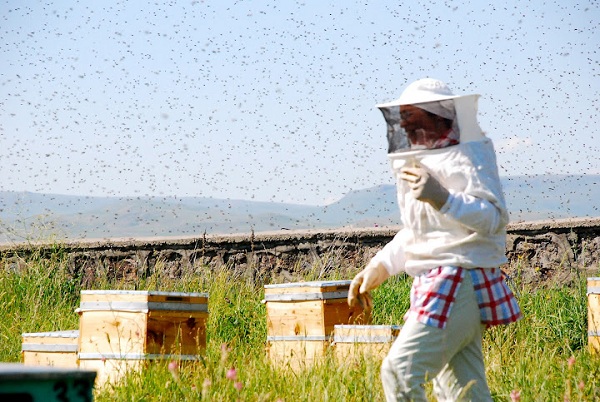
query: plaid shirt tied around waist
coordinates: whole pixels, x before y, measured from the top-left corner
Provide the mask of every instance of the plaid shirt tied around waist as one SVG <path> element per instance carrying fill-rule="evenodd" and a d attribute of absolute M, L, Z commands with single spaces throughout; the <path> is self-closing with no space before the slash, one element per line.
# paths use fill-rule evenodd
<path fill-rule="evenodd" d="M 412 317 L 423 324 L 444 329 L 446 325 L 459 288 L 466 272 L 470 273 L 481 315 L 481 323 L 488 327 L 498 325 L 505 325 L 516 321 L 522 317 L 521 311 L 515 297 L 503 278 L 500 268 L 480 268 L 468 269 L 452 266 L 434 268 L 425 274 L 415 277 L 410 294 L 410 310 L 405 314 L 405 319 Z"/>

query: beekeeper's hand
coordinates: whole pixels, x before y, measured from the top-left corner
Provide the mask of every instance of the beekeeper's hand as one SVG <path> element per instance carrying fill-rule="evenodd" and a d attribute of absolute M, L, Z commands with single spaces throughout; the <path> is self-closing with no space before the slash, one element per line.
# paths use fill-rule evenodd
<path fill-rule="evenodd" d="M 350 285 L 348 295 L 348 305 L 352 307 L 358 303 L 362 305 L 365 310 L 370 311 L 372 308 L 372 300 L 369 292 L 377 287 L 391 276 L 382 264 L 370 262 L 362 271 L 355 276 Z"/>
<path fill-rule="evenodd" d="M 415 167 L 402 167 L 400 174 L 400 178 L 406 182 L 410 188 L 412 194 L 415 199 L 428 203 L 438 210 L 441 209 L 448 199 L 449 193 L 447 189 L 439 183 L 439 181 L 424 168 L 420 166 Z"/>

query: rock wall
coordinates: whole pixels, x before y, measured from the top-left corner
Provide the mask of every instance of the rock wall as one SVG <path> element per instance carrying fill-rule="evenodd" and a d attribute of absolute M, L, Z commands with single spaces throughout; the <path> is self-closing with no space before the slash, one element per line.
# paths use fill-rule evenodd
<path fill-rule="evenodd" d="M 315 278 L 334 271 L 347 278 L 366 263 L 371 256 L 392 238 L 399 228 L 364 229 L 305 232 L 286 231 L 229 235 L 205 235 L 201 237 L 85 240 L 59 244 L 16 244 L 0 246 L 0 265 L 7 269 L 19 269 L 32 254 L 42 258 L 56 258 L 57 252 L 66 258 L 69 271 L 82 282 L 83 287 L 90 287 L 99 278 L 123 281 L 133 281 L 159 274 L 171 278 L 199 274 L 204 270 L 228 268 L 235 276 L 261 282 L 294 281 L 308 273 Z M 568 284 L 579 276 L 600 276 L 600 218 L 577 219 L 515 223 L 507 228 L 507 256 L 510 262 L 502 267 L 508 274 L 522 282 L 536 285 L 547 284 Z"/>

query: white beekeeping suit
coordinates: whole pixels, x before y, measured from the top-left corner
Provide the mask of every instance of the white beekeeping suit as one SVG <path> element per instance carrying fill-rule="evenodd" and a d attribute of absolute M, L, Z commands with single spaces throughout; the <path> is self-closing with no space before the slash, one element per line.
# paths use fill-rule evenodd
<path fill-rule="evenodd" d="M 491 401 L 482 351 L 482 330 L 487 326 L 510 324 L 521 318 L 520 308 L 502 276 L 499 266 L 507 261 L 505 254 L 506 227 L 508 215 L 499 178 L 493 143 L 483 133 L 476 120 L 478 95 L 455 96 L 442 81 L 427 78 L 415 82 L 406 88 L 398 100 L 376 106 L 382 111 L 387 124 L 388 155 L 397 183 L 397 198 L 404 228 L 352 279 L 347 300 L 351 306 L 360 301 L 367 309 L 372 307 L 370 292 L 392 275 L 405 272 L 414 277 L 410 295 L 410 308 L 405 317 L 405 324 L 382 364 L 381 377 L 387 401 L 426 401 L 423 383 L 433 380 L 434 392 L 440 401 L 468 400 L 475 401 Z"/>
<path fill-rule="evenodd" d="M 505 249 L 505 225 L 509 221 L 498 173 L 495 154 L 492 141 L 484 135 L 476 120 L 478 95 L 455 96 L 442 82 L 432 79 L 424 79 L 411 84 L 396 101 L 377 105 L 386 119 L 391 167 L 397 179 L 397 194 L 404 230 L 398 233 L 393 242 L 380 251 L 376 257 L 392 275 L 402 271 L 412 275 L 417 275 L 439 265 L 459 265 L 466 268 L 477 267 L 496 267 L 506 262 Z M 411 145 L 406 133 L 400 126 L 400 105 L 413 105 L 454 120 L 452 130 L 458 144 L 446 147 L 431 149 L 422 145 Z M 423 166 L 452 194 L 440 214 L 435 212 L 431 205 L 417 201 L 411 195 L 407 184 L 399 178 L 400 169 L 407 164 Z M 493 219 L 481 219 L 482 206 Z M 470 215 L 472 202 L 477 202 L 475 216 Z M 401 248 L 405 256 L 398 258 Z"/>

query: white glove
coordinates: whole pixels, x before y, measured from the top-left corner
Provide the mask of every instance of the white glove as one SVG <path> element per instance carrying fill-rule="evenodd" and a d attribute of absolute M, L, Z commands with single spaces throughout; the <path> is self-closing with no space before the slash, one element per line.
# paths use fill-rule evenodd
<path fill-rule="evenodd" d="M 366 311 L 370 311 L 372 308 L 372 300 L 369 292 L 377 287 L 390 277 L 390 275 L 384 266 L 378 263 L 377 264 L 369 262 L 365 268 L 355 276 L 350 285 L 348 295 L 348 304 L 350 307 L 354 306 L 358 301 Z"/>
<path fill-rule="evenodd" d="M 412 194 L 415 199 L 428 203 L 438 210 L 442 208 L 446 202 L 449 196 L 448 190 L 440 184 L 438 180 L 424 168 L 419 166 L 417 167 L 403 167 L 400 172 L 400 178 L 408 183 Z"/>

